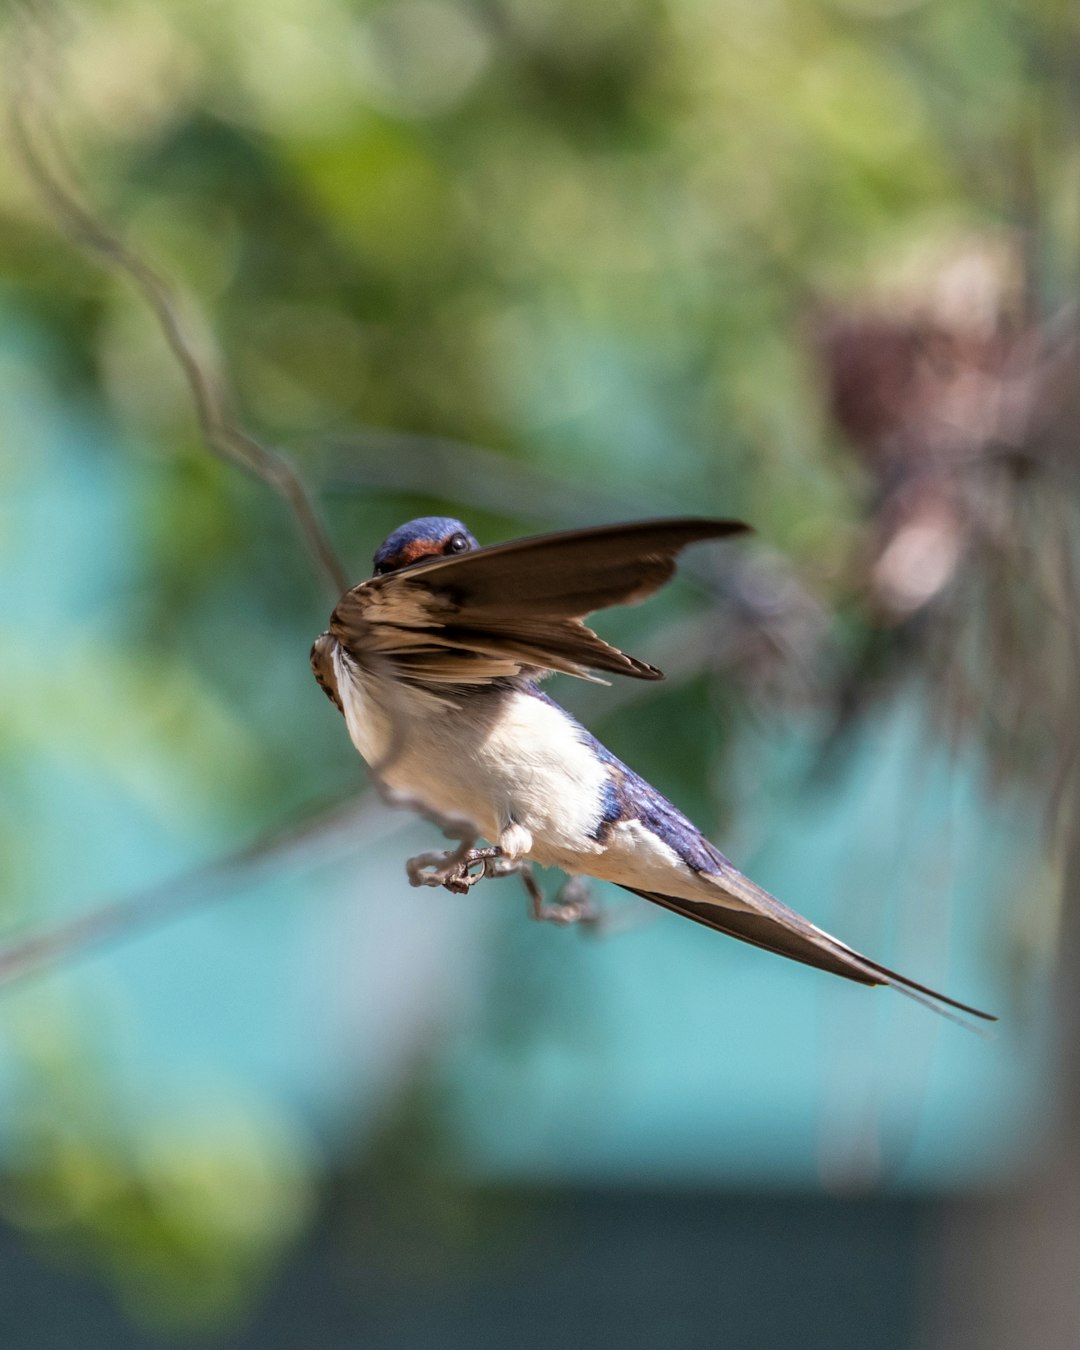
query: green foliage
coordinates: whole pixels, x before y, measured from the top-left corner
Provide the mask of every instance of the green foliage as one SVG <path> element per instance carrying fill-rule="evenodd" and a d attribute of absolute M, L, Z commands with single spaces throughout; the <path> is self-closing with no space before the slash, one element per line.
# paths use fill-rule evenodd
<path fill-rule="evenodd" d="M 115 1084 L 87 1038 L 47 1001 L 38 1000 L 38 1018 L 22 1023 L 20 1073 L 23 1108 L 8 1139 L 6 1175 L 0 1190 L 0 1213 L 38 1237 L 52 1261 L 92 1263 L 114 1280 L 119 1295 L 135 1319 L 184 1330 L 218 1324 L 239 1312 L 307 1218 L 311 1204 L 309 1151 L 304 1141 L 288 1132 L 278 1110 L 254 1100 L 238 1098 L 220 1084 L 206 1084 L 197 1101 L 171 1111 L 155 1108 L 125 1126 Z"/>

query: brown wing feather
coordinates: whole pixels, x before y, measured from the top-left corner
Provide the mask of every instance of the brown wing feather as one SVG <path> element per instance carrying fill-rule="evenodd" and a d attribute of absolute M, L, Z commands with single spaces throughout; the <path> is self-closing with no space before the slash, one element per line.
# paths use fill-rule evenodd
<path fill-rule="evenodd" d="M 343 597 L 332 618 L 331 633 L 360 661 L 365 649 L 382 651 L 399 661 L 403 677 L 425 682 L 487 683 L 508 673 L 526 669 L 555 670 L 588 679 L 591 670 L 653 680 L 663 678 L 660 670 L 605 643 L 580 620 L 598 608 L 644 599 L 671 578 L 679 550 L 693 542 L 745 532 L 749 528 L 738 522 L 689 518 L 646 521 L 538 536 L 424 562 L 361 584 Z M 469 662 L 466 653 L 477 653 L 487 660 Z"/>
<path fill-rule="evenodd" d="M 344 711 L 333 668 L 332 655 L 333 639 L 328 632 L 319 635 L 313 644 L 310 654 L 311 667 L 316 680 L 327 696 L 335 705 L 340 713 Z"/>
<path fill-rule="evenodd" d="M 471 621 L 484 612 L 503 613 L 510 607 L 520 616 L 580 618 L 608 606 L 635 603 L 654 593 L 674 575 L 677 554 L 691 543 L 749 532 L 749 527 L 740 521 L 694 518 L 633 522 L 529 537 L 424 563 L 373 581 L 373 587 L 393 588 L 394 583 L 422 582 L 432 588 L 446 590 Z"/>

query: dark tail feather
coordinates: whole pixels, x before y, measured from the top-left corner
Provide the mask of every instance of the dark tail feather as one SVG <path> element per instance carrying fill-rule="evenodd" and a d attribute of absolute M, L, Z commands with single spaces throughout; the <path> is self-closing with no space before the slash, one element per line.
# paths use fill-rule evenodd
<path fill-rule="evenodd" d="M 714 902 L 689 900 L 623 886 L 642 898 L 732 937 L 788 958 L 868 986 L 888 985 L 952 1021 L 973 1030 L 980 1030 L 946 1010 L 951 1009 L 985 1021 L 997 1021 L 994 1015 L 962 1003 L 908 978 L 859 954 L 814 926 L 769 895 L 768 899 L 785 917 L 780 917 Z M 784 921 L 788 912 L 799 926 Z"/>

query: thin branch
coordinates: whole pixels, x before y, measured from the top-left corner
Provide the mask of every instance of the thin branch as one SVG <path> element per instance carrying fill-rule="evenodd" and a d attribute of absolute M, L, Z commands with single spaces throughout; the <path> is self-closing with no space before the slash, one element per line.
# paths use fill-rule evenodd
<path fill-rule="evenodd" d="M 283 864 L 294 854 L 305 861 L 313 855 L 324 865 L 337 840 L 353 851 L 360 840 L 364 827 L 377 825 L 374 799 L 366 795 L 332 807 L 283 830 L 279 827 L 233 853 L 182 876 L 99 907 L 0 948 L 0 985 L 6 985 L 48 966 L 73 961 L 98 948 L 133 935 L 137 930 L 170 921 L 199 904 L 220 898 L 224 879 L 249 879 L 271 862 L 274 876 L 280 875 Z"/>
<path fill-rule="evenodd" d="M 455 438 L 363 427 L 352 434 L 315 438 L 312 448 L 316 465 L 324 465 L 320 481 L 325 494 L 346 494 L 373 489 L 430 494 L 432 483 L 438 483 L 440 497 L 501 515 L 512 501 L 514 517 L 548 528 L 556 520 L 561 528 L 661 514 L 679 514 L 686 505 L 675 493 L 666 496 L 650 483 L 649 489 L 625 492 L 598 485 L 584 474 L 574 477 Z"/>
<path fill-rule="evenodd" d="M 328 536 L 311 497 L 290 460 L 266 446 L 237 424 L 230 410 L 233 401 L 220 373 L 207 368 L 197 353 L 196 341 L 184 319 L 174 286 L 86 205 L 60 175 L 64 154 L 31 92 L 28 65 L 28 42 L 21 43 L 23 62 L 9 61 L 8 127 L 11 142 L 22 168 L 54 222 L 74 245 L 126 277 L 152 312 L 169 349 L 181 369 L 191 395 L 202 438 L 211 453 L 238 466 L 267 485 L 286 503 L 307 549 L 337 599 L 352 583 Z"/>

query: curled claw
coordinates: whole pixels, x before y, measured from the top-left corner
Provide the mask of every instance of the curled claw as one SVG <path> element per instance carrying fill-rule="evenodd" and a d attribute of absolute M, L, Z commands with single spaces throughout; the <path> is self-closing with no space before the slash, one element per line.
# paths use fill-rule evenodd
<path fill-rule="evenodd" d="M 465 894 L 484 877 L 504 874 L 493 870 L 494 866 L 503 860 L 497 848 L 475 848 L 473 840 L 466 839 L 457 849 L 441 852 L 427 852 L 409 859 L 406 864 L 408 878 L 412 886 L 443 887 L 455 894 Z M 477 866 L 481 869 L 477 872 L 471 870 Z"/>

